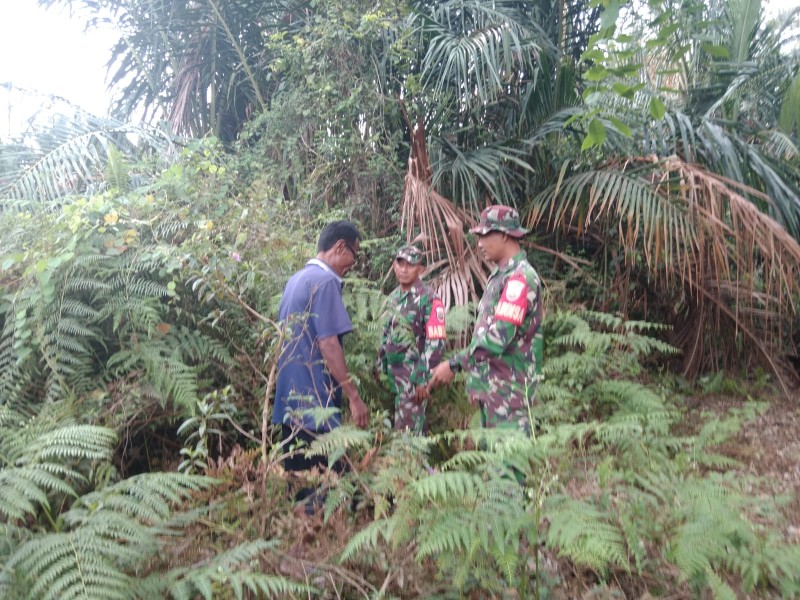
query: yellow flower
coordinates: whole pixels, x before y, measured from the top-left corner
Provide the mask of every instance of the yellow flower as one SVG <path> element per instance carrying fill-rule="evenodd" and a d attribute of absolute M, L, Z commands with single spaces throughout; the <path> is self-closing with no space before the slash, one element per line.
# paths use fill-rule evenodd
<path fill-rule="evenodd" d="M 209 220 L 205 222 L 204 227 L 207 231 L 211 231 L 213 228 L 214 224 L 212 220 Z"/>
<path fill-rule="evenodd" d="M 115 225 L 119 220 L 119 216 L 116 210 L 112 210 L 104 216 L 104 221 L 106 225 Z"/>
<path fill-rule="evenodd" d="M 124 232 L 123 236 L 123 240 L 125 244 L 130 244 L 134 242 L 138 237 L 138 233 L 136 229 L 129 229 Z"/>

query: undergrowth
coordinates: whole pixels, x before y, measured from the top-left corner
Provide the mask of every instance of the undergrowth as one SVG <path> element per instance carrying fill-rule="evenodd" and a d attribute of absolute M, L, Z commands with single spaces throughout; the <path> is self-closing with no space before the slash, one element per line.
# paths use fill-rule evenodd
<path fill-rule="evenodd" d="M 259 212 L 230 193 L 234 178 L 213 146 L 200 146 L 144 189 L 69 201 L 55 210 L 25 210 L 1 215 L 8 232 L 0 255 L 0 513 L 0 594 L 10 598 L 505 597 L 564 597 L 593 588 L 635 597 L 680 591 L 686 595 L 731 598 L 739 594 L 787 598 L 800 596 L 800 547 L 787 542 L 779 498 L 752 495 L 747 479 L 732 474 L 736 464 L 719 447 L 766 407 L 749 399 L 725 417 L 686 424 L 680 395 L 652 381 L 646 367 L 676 352 L 661 340 L 662 326 L 595 312 L 553 310 L 546 319 L 544 377 L 531 406 L 532 436 L 478 429 L 460 381 L 434 394 L 431 409 L 432 436 L 411 437 L 391 431 L 391 399 L 374 369 L 384 291 L 366 279 L 348 278 L 344 292 L 356 330 L 345 342 L 349 366 L 372 410 L 371 427 L 364 431 L 342 426 L 304 450 L 346 461 L 350 468 L 342 477 L 325 471 L 306 476 L 326 493 L 322 514 L 309 519 L 292 504 L 293 492 L 310 482 L 283 472 L 277 432 L 267 424 L 279 338 L 273 319 L 282 284 L 313 252 L 313 235 L 290 236 L 304 227 L 290 221 L 278 201 Z M 448 312 L 452 349 L 473 321 L 470 306 Z M 714 378 L 703 384 L 708 391 L 742 391 L 727 379 Z"/>

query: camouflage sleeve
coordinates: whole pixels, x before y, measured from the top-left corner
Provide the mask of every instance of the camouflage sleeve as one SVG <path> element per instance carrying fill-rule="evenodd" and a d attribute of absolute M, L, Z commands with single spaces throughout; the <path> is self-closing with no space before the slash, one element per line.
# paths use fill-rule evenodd
<path fill-rule="evenodd" d="M 455 354 L 450 360 L 451 364 L 451 369 L 453 364 L 458 365 L 458 370 L 464 370 L 468 367 L 470 363 L 479 363 L 485 361 L 490 355 L 497 356 L 501 356 L 511 340 L 513 340 L 517 327 L 507 323 L 499 323 L 497 327 L 492 327 L 496 331 L 492 335 L 487 330 L 487 334 L 479 338 L 474 338 L 468 347 Z"/>
<path fill-rule="evenodd" d="M 483 335 L 474 337 L 466 351 L 466 361 L 476 363 L 482 362 L 491 356 L 501 356 L 514 339 L 518 328 L 517 326 L 511 323 L 494 319 Z"/>
<path fill-rule="evenodd" d="M 485 361 L 491 356 L 498 357 L 503 355 L 515 339 L 519 327 L 523 326 L 525 316 L 535 312 L 538 305 L 539 297 L 538 285 L 534 285 L 522 275 L 514 274 L 511 279 L 519 278 L 525 286 L 524 291 L 517 302 L 521 310 L 514 314 L 515 305 L 509 303 L 505 295 L 509 284 L 507 279 L 503 294 L 491 309 L 495 312 L 491 319 L 487 319 L 488 323 L 479 333 L 473 337 L 469 346 L 455 357 L 462 368 L 466 368 L 470 363 L 477 364 Z"/>
<path fill-rule="evenodd" d="M 386 349 L 390 340 L 392 319 L 393 319 L 392 309 L 393 299 L 393 293 L 384 299 L 381 312 L 383 325 L 380 345 L 376 362 L 376 368 L 383 373 L 388 373 L 386 362 Z"/>
<path fill-rule="evenodd" d="M 441 361 L 446 339 L 444 309 L 442 301 L 435 297 L 426 297 L 421 309 L 424 326 L 423 330 L 424 340 L 423 350 L 409 381 L 414 385 L 426 385 L 430 378 L 432 369 Z"/>
<path fill-rule="evenodd" d="M 411 366 L 411 371 L 409 378 L 410 383 L 414 386 L 423 384 L 424 379 L 427 375 L 425 370 L 424 355 L 420 353 L 416 345 L 412 345 L 408 352 L 407 359 Z"/>

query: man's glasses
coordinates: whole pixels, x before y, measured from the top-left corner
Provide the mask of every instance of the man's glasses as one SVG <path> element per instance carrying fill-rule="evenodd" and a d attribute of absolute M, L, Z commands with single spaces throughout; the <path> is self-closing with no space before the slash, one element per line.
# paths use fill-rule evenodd
<path fill-rule="evenodd" d="M 356 251 L 349 245 L 345 243 L 344 246 L 351 254 L 353 258 L 354 261 L 358 261 L 359 255 L 360 254 Z"/>

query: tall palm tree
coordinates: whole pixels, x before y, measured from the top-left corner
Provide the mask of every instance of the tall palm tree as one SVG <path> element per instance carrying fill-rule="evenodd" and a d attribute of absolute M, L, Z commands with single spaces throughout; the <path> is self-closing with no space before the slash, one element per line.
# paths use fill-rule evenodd
<path fill-rule="evenodd" d="M 438 3 L 420 2 L 415 5 L 414 19 L 419 32 L 421 90 L 413 96 L 412 108 L 415 116 L 423 119 L 429 134 L 428 144 L 432 167 L 432 183 L 440 191 L 473 210 L 481 208 L 487 194 L 497 198 L 517 198 L 536 169 L 529 162 L 529 144 L 543 125 L 554 118 L 562 125 L 566 118 L 559 110 L 577 103 L 570 60 L 559 47 L 559 27 L 552 24 L 563 21 L 560 3 L 504 1 L 452 0 Z"/>
<path fill-rule="evenodd" d="M 485 280 L 485 266 L 464 241 L 461 228 L 485 205 L 494 201 L 517 205 L 531 190 L 542 186 L 547 177 L 557 171 L 557 156 L 549 144 L 556 141 L 579 104 L 576 57 L 581 55 L 592 32 L 596 31 L 597 11 L 589 10 L 585 2 L 534 2 L 467 0 L 451 0 L 444 2 L 415 2 L 409 24 L 416 28 L 418 56 L 413 75 L 419 85 L 407 85 L 408 126 L 412 136 L 411 157 L 405 180 L 404 221 L 408 238 L 420 237 L 440 269 L 432 282 L 446 300 L 459 305 L 477 297 Z"/>
<path fill-rule="evenodd" d="M 780 359 L 790 348 L 786 330 L 792 319 L 800 269 L 800 186 L 797 140 L 778 129 L 780 98 L 787 90 L 797 64 L 785 60 L 780 51 L 780 31 L 762 22 L 759 0 L 726 0 L 709 4 L 695 3 L 696 11 L 663 13 L 673 36 L 662 50 L 643 57 L 650 72 L 663 74 L 642 81 L 656 87 L 670 87 L 672 108 L 661 123 L 629 114 L 629 122 L 636 123 L 632 137 L 611 136 L 605 148 L 613 153 L 592 165 L 566 164 L 560 177 L 530 201 L 529 222 L 554 230 L 572 226 L 580 236 L 592 230 L 600 235 L 605 249 L 620 247 L 617 282 L 621 298 L 630 298 L 638 287 L 676 326 L 675 341 L 684 348 L 685 369 L 689 375 L 709 367 L 718 367 L 737 355 L 733 348 L 745 349 L 743 354 L 758 355 L 778 374 L 782 373 Z M 640 104 L 639 114 L 648 114 L 644 105 Z M 644 94 L 634 101 L 645 102 Z"/>
<path fill-rule="evenodd" d="M 292 0 L 268 2 L 258 0 L 199 0 L 188 2 L 169 0 L 39 0 L 42 5 L 61 4 L 83 8 L 95 14 L 93 21 L 110 19 L 120 32 L 120 39 L 112 49 L 110 87 L 117 90 L 114 114 L 125 121 L 133 116 L 147 120 L 167 119 L 178 134 L 195 137 L 212 134 L 224 140 L 233 140 L 252 115 L 266 108 L 273 85 L 270 80 L 270 72 L 257 62 L 263 50 L 265 37 L 276 30 L 291 17 L 292 11 L 302 11 L 306 3 Z"/>

